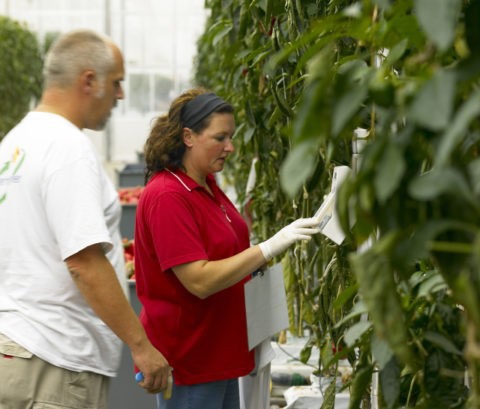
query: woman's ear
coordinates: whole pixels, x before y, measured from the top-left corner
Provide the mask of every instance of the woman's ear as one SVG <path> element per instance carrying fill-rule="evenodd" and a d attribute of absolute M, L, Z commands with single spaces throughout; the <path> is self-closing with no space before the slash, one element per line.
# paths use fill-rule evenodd
<path fill-rule="evenodd" d="M 186 147 L 191 148 L 193 144 L 193 140 L 192 142 L 193 136 L 193 131 L 189 128 L 185 128 L 187 127 L 183 128 L 183 133 L 182 138 L 183 136 L 183 141 Z"/>

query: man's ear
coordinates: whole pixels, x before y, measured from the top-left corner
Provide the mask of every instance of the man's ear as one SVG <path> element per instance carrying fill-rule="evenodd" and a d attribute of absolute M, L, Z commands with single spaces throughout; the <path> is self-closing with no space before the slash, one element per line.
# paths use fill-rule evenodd
<path fill-rule="evenodd" d="M 92 70 L 85 70 L 82 74 L 80 78 L 82 89 L 83 89 L 85 93 L 89 95 L 94 93 L 95 92 L 96 82 L 96 75 L 94 71 Z"/>
<path fill-rule="evenodd" d="M 193 140 L 192 142 L 193 136 L 193 131 L 189 128 L 184 127 L 183 130 L 183 136 L 182 134 L 183 141 L 186 147 L 191 148 L 193 144 Z"/>

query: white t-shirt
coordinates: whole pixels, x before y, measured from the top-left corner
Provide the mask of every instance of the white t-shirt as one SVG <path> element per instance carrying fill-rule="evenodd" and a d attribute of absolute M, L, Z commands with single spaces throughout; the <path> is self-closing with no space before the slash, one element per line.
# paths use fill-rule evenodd
<path fill-rule="evenodd" d="M 54 365 L 76 371 L 91 371 L 109 376 L 115 376 L 120 362 L 121 342 L 111 330 L 101 321 L 87 304 L 72 279 L 64 260 L 90 245 L 102 243 L 125 292 L 127 288 L 119 224 L 121 212 L 117 192 L 106 174 L 91 142 L 86 135 L 63 117 L 49 113 L 31 112 L 0 142 L 0 331 L 32 353 Z"/>

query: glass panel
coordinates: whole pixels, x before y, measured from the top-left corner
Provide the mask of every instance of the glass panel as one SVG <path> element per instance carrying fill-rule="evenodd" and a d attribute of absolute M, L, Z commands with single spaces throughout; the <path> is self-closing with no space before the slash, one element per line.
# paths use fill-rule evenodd
<path fill-rule="evenodd" d="M 150 111 L 149 96 L 149 78 L 148 74 L 137 73 L 135 74 L 129 74 L 129 90 L 128 94 L 129 98 L 129 108 L 134 111 L 144 114 Z"/>
<path fill-rule="evenodd" d="M 156 112 L 163 112 L 167 111 L 171 100 L 171 96 L 174 91 L 174 81 L 169 77 L 159 74 L 154 75 L 154 105 L 153 110 Z"/>

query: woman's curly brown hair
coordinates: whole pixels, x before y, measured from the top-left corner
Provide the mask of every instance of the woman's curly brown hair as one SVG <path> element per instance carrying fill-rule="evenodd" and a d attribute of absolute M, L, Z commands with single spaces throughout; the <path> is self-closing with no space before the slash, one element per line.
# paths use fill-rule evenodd
<path fill-rule="evenodd" d="M 182 161 L 186 148 L 183 141 L 183 131 L 184 125 L 181 119 L 182 108 L 190 101 L 196 97 L 209 91 L 203 88 L 195 88 L 186 91 L 172 101 L 168 113 L 158 117 L 154 122 L 144 147 L 145 160 L 146 164 L 145 175 L 145 185 L 153 174 L 166 168 L 173 170 L 183 168 Z M 199 133 L 209 125 L 211 114 L 192 128 L 194 132 Z M 220 112 L 233 113 L 233 108 L 228 104 L 214 112 Z"/>

